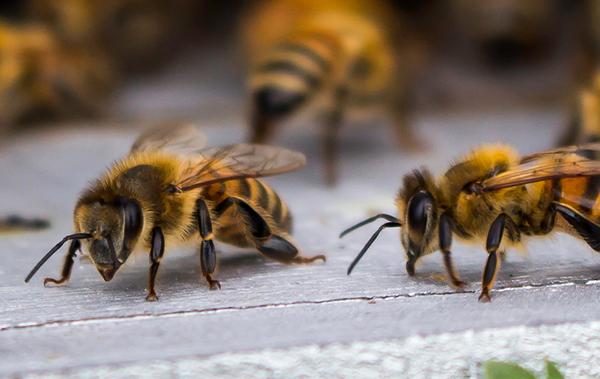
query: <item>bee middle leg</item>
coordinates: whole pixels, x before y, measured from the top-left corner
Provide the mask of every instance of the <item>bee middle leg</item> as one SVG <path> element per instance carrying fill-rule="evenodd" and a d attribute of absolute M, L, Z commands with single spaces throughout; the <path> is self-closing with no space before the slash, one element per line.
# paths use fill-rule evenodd
<path fill-rule="evenodd" d="M 293 263 L 302 264 L 314 262 L 316 260 L 326 260 L 325 255 L 318 255 L 310 257 L 304 257 L 299 255 L 299 250 L 285 236 L 273 234 L 266 220 L 248 204 L 240 198 L 228 197 L 219 204 L 216 209 L 217 213 L 222 213 L 231 206 L 235 205 L 237 209 L 243 216 L 245 222 L 241 225 L 248 233 L 257 250 L 269 258 L 288 264 Z"/>
<path fill-rule="evenodd" d="M 485 267 L 482 280 L 482 291 L 479 297 L 479 301 L 484 302 L 488 302 L 491 300 L 490 296 L 490 292 L 494 285 L 496 277 L 500 264 L 500 259 L 498 250 L 502 241 L 504 234 L 505 228 L 507 229 L 509 238 L 514 241 L 518 241 L 520 238 L 519 232 L 517 227 L 513 220 L 507 215 L 502 212 L 495 220 L 490 227 L 487 238 L 486 247 L 488 254 L 488 258 Z"/>
<path fill-rule="evenodd" d="M 461 280 L 456 272 L 453 264 L 451 255 L 452 231 L 450 216 L 445 212 L 440 216 L 439 233 L 439 245 L 444 257 L 444 262 L 448 277 L 452 285 L 457 288 L 462 288 L 467 284 Z"/>
<path fill-rule="evenodd" d="M 216 255 L 215 246 L 213 240 L 213 233 L 211 217 L 209 210 L 204 200 L 200 199 L 197 202 L 197 212 L 196 216 L 200 234 L 202 240 L 200 250 L 201 269 L 203 275 L 209 284 L 210 289 L 220 289 L 221 287 L 220 282 L 212 278 L 211 274 L 213 274 L 216 268 L 217 259 Z"/>

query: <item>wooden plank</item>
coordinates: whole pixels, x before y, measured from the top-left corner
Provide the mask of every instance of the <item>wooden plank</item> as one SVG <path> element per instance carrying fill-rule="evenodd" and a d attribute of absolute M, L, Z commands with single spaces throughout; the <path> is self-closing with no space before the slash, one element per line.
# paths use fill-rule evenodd
<path fill-rule="evenodd" d="M 43 276 L 57 274 L 61 258 L 55 257 L 28 286 L 23 283 L 24 276 L 40 256 L 70 230 L 70 213 L 78 192 L 111 161 L 126 152 L 135 134 L 130 132 L 85 130 L 49 135 L 42 144 L 35 140 L 18 141 L 0 151 L 0 173 L 9 179 L 0 189 L 0 209 L 34 215 L 50 215 L 54 228 L 43 233 L 2 236 L 0 246 L 6 261 L 0 266 L 0 351 L 0 373 L 25 373 L 31 370 L 49 370 L 140 361 L 262 349 L 363 340 L 374 340 L 514 325 L 598 320 L 597 285 L 600 261 L 584 244 L 569 237 L 531 241 L 529 259 L 511 253 L 501 271 L 492 305 L 483 305 L 476 302 L 481 271 L 486 257 L 482 247 L 457 246 L 454 250 L 459 272 L 471 285 L 460 295 L 434 277 L 444 271 L 439 253 L 425 258 L 416 280 L 407 276 L 403 269 L 404 259 L 396 231 L 383 235 L 350 278 L 344 274 L 347 266 L 375 227 L 366 228 L 340 241 L 336 236 L 343 228 L 375 211 L 394 212 L 393 199 L 402 174 L 424 162 L 440 173 L 451 158 L 466 152 L 475 142 L 502 139 L 529 152 L 549 146 L 558 130 L 534 127 L 538 124 L 558 125 L 556 114 L 533 113 L 491 116 L 487 127 L 480 127 L 480 115 L 426 119 L 421 122 L 421 134 L 431 136 L 432 150 L 417 155 L 397 154 L 383 130 L 377 134 L 365 130 L 351 131 L 342 139 L 347 153 L 342 163 L 342 182 L 333 190 L 321 184 L 319 160 L 311 129 L 291 132 L 282 138 L 280 143 L 306 151 L 311 163 L 305 171 L 269 180 L 295 212 L 296 238 L 307 254 L 326 252 L 329 262 L 307 266 L 284 266 L 264 259 L 253 253 L 221 252 L 219 277 L 224 289 L 210 292 L 200 278 L 195 246 L 168 252 L 160 273 L 158 303 L 144 302 L 148 258 L 141 254 L 109 283 L 104 283 L 89 263 L 77 262 L 72 282 L 67 287 L 46 289 L 40 283 Z M 206 128 L 210 140 L 217 144 L 239 141 L 241 132 L 232 126 Z M 123 344 L 123 336 L 131 336 L 131 345 Z"/>

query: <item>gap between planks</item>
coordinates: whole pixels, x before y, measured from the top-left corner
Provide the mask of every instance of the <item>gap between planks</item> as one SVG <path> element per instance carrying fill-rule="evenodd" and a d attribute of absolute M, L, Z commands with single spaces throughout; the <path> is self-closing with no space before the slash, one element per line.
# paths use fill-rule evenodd
<path fill-rule="evenodd" d="M 381 301 L 405 298 L 449 296 L 460 294 L 475 294 L 480 290 L 461 290 L 463 291 L 429 292 L 419 292 L 404 294 L 350 297 L 313 301 L 300 301 L 232 307 L 209 308 L 193 310 L 187 310 L 157 313 L 148 313 L 134 314 L 119 316 L 111 316 L 93 317 L 80 319 L 62 320 L 54 320 L 38 323 L 22 323 L 14 325 L 6 325 L 0 326 L 0 332 L 12 330 L 41 328 L 74 325 L 85 325 L 109 322 L 140 320 L 160 318 L 188 316 L 261 309 L 281 308 L 298 306 L 368 301 Z M 534 288 L 552 288 L 581 285 L 591 285 L 600 284 L 600 279 L 594 279 L 590 280 L 568 281 L 558 281 L 541 284 L 526 284 L 517 286 L 505 287 L 500 287 L 492 291 L 499 293 L 504 292 L 528 290 Z"/>

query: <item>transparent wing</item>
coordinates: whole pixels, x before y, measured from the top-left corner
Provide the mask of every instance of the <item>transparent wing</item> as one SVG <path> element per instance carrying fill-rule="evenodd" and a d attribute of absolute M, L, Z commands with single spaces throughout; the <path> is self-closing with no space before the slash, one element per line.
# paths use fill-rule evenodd
<path fill-rule="evenodd" d="M 523 158 L 521 164 L 509 170 L 492 177 L 486 180 L 482 183 L 482 190 L 487 192 L 509 187 L 547 180 L 591 176 L 600 175 L 600 144 L 595 143 L 585 145 L 575 146 L 571 146 L 530 155 Z"/>
<path fill-rule="evenodd" d="M 193 124 L 174 124 L 162 124 L 156 127 L 151 128 L 141 134 L 136 140 L 131 148 L 131 152 L 158 151 L 162 151 L 184 156 L 195 153 L 205 147 L 207 139 Z"/>
<path fill-rule="evenodd" d="M 185 191 L 217 182 L 235 179 L 270 176 L 292 171 L 303 167 L 306 163 L 306 159 L 303 154 L 278 147 L 248 144 L 238 144 L 216 148 L 210 148 L 199 152 L 197 157 L 190 159 L 188 165 L 183 171 L 182 178 L 176 185 L 179 190 Z"/>
<path fill-rule="evenodd" d="M 568 146 L 536 153 L 525 156 L 521 159 L 521 163 L 526 163 L 532 161 L 538 160 L 542 158 L 563 159 L 566 155 L 573 154 L 589 159 L 598 159 L 600 156 L 600 143 L 591 143 L 588 144 Z"/>

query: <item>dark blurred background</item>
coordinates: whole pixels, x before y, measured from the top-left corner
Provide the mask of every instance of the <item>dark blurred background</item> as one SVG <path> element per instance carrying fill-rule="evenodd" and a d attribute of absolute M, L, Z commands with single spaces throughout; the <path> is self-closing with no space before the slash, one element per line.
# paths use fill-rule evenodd
<path fill-rule="evenodd" d="M 600 46 L 600 1 L 534 0 L 493 0 L 317 1 L 297 0 L 242 2 L 238 1 L 160 0 L 12 0 L 0 4 L 0 129 L 5 133 L 13 133 L 42 125 L 46 127 L 74 120 L 152 119 L 198 117 L 217 118 L 233 114 L 245 124 L 248 111 L 247 78 L 258 50 L 284 36 L 292 26 L 323 11 L 355 12 L 359 16 L 368 17 L 383 30 L 393 49 L 394 59 L 411 80 L 405 89 L 411 110 L 433 112 L 466 109 L 482 110 L 512 107 L 556 107 L 573 113 L 579 90 L 591 80 Z"/>

